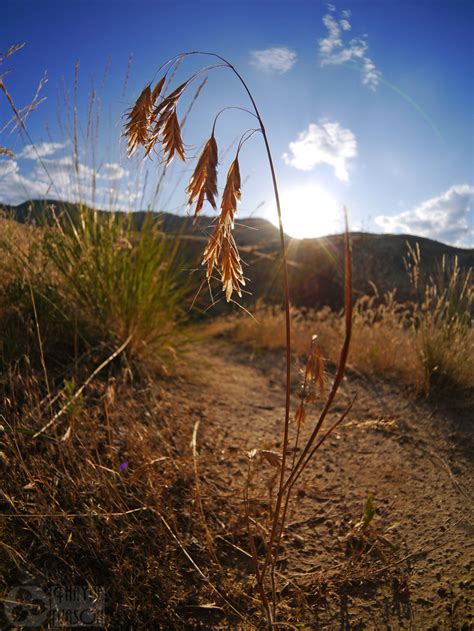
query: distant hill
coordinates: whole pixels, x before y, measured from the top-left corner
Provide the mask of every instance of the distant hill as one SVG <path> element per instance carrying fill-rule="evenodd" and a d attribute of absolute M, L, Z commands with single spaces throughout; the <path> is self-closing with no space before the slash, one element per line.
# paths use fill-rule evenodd
<path fill-rule="evenodd" d="M 423 268 L 426 273 L 433 273 L 444 256 L 453 258 L 457 255 L 461 268 L 474 267 L 474 249 L 462 249 L 421 237 L 410 235 L 385 235 L 357 232 L 351 234 L 353 251 L 354 289 L 355 296 L 373 292 L 372 283 L 376 285 L 380 293 L 396 288 L 398 297 L 403 300 L 410 298 L 412 294 L 404 264 L 408 243 L 412 245 L 419 244 Z M 326 237 L 300 240 L 288 238 L 288 251 L 291 297 L 292 302 L 299 306 L 311 308 L 326 305 L 336 308 L 342 307 L 342 291 L 344 239 L 343 234 Z M 281 302 L 281 267 L 279 249 L 279 230 L 262 218 L 243 218 L 236 228 L 236 237 L 249 281 L 248 288 L 252 295 L 244 297 L 246 304 L 260 297 L 271 302 Z M 210 217 L 200 217 L 194 226 L 190 218 L 162 212 L 155 215 L 165 233 L 180 235 L 187 255 L 195 267 L 199 266 L 203 248 L 212 226 Z M 49 208 L 52 204 L 60 211 L 65 209 L 73 220 L 78 216 L 78 207 L 74 204 L 35 200 L 16 206 L 0 205 L 0 211 L 22 223 L 36 223 L 53 220 Z M 140 231 L 147 212 L 142 211 L 133 213 L 134 227 Z"/>

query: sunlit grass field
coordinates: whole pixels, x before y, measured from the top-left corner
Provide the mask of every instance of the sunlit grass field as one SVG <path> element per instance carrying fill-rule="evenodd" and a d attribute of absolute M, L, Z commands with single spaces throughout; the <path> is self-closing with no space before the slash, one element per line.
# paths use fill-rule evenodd
<path fill-rule="evenodd" d="M 74 581 L 92 586 L 107 585 L 107 619 L 118 628 L 185 628 L 189 617 L 198 628 L 206 628 L 207 614 L 220 622 L 274 628 L 279 601 L 292 624 L 301 624 L 316 595 L 285 576 L 285 562 L 276 557 L 285 543 L 285 523 L 293 482 L 307 468 L 306 453 L 317 449 L 336 432 L 354 406 L 355 397 L 337 407 L 329 428 L 325 418 L 343 381 L 346 357 L 347 373 L 374 382 L 398 384 L 415 400 L 465 407 L 472 404 L 474 391 L 473 270 L 460 267 L 457 259 L 442 258 L 435 269 L 426 270 L 418 247 L 407 247 L 405 265 L 414 299 L 399 302 L 395 288 L 382 294 L 376 288 L 352 301 L 350 233 L 345 234 L 344 310 L 284 307 L 255 297 L 241 306 L 236 297 L 245 293 L 246 272 L 232 232 L 241 186 L 238 158 L 244 135 L 227 175 L 220 215 L 198 260 L 190 259 L 185 239 L 165 233 L 157 215 L 150 211 L 138 229 L 131 213 L 117 207 L 103 213 L 79 199 L 72 214 L 68 205 L 47 206 L 35 225 L 0 217 L 0 466 L 6 477 L 0 500 L 8 518 L 0 522 L 2 589 L 31 578 L 61 585 Z M 200 424 L 217 400 L 201 401 L 205 381 L 218 397 L 223 376 L 206 370 L 220 335 L 234 348 L 236 376 L 239 351 L 251 349 L 256 357 L 276 349 L 287 349 L 287 367 L 298 362 L 304 377 L 279 386 L 286 397 L 286 423 L 283 438 L 269 435 L 263 445 L 238 453 L 247 466 L 237 513 L 228 482 L 221 482 L 217 465 L 201 477 L 197 440 Z M 330 589 L 337 590 L 399 565 L 394 546 L 376 524 L 372 493 L 367 494 L 360 521 L 344 523 L 347 565 Z M 154 112 L 149 84 L 128 114 L 129 149 L 149 141 L 150 121 L 164 119 L 151 144 L 163 137 L 169 160 L 185 151 L 176 110 L 179 90 L 164 99 Z M 217 151 L 212 130 L 187 188 L 191 203 L 213 202 L 217 191 Z M 298 442 L 306 429 L 288 413 L 299 394 L 301 407 L 317 404 L 323 409 L 305 448 Z M 225 436 L 209 437 L 209 454 L 224 453 Z M 203 307 L 202 291 L 213 308 L 217 301 L 208 287 L 218 281 L 220 312 Z M 249 497 L 249 490 L 261 475 L 265 497 Z M 263 399 L 254 409 L 273 411 L 278 403 Z M 70 144 L 77 158 L 78 128 L 74 125 Z M 223 566 L 222 544 L 231 548 L 239 563 L 228 555 Z M 231 422 L 241 422 L 233 418 L 233 400 L 224 409 Z M 290 477 L 284 482 L 286 457 L 290 463 Z M 201 483 L 216 482 L 203 494 Z M 305 488 L 298 496 L 298 501 L 310 494 Z M 222 518 L 227 510 L 231 532 Z M 77 181 L 70 198 L 81 188 Z M 297 435 L 292 447 L 287 436 Z"/>
<path fill-rule="evenodd" d="M 373 294 L 360 297 L 355 301 L 353 334 L 349 359 L 349 366 L 369 376 L 398 380 L 413 387 L 426 396 L 457 396 L 462 394 L 472 396 L 474 385 L 474 337 L 472 326 L 474 295 L 471 270 L 461 270 L 456 259 L 441 259 L 434 273 L 425 273 L 419 250 L 408 248 L 406 258 L 407 271 L 417 299 L 407 302 L 398 302 L 395 289 L 380 296 L 375 286 Z M 228 332 L 237 342 L 251 344 L 257 350 L 284 348 L 283 324 L 284 314 L 278 307 L 258 303 L 251 319 L 238 314 L 208 325 L 212 334 Z M 316 333 L 324 356 L 332 362 L 336 362 L 342 337 L 343 321 L 342 315 L 327 308 L 317 311 L 293 309 L 293 349 L 303 356 L 308 350 L 308 340 Z"/>

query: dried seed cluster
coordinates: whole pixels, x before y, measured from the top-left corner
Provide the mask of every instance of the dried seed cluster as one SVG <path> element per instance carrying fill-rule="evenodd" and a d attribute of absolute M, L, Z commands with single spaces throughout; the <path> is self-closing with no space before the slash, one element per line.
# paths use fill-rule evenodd
<path fill-rule="evenodd" d="M 306 418 L 306 405 L 315 401 L 318 395 L 318 391 L 322 396 L 324 389 L 325 379 L 324 360 L 317 341 L 317 337 L 315 334 L 312 339 L 310 352 L 308 356 L 304 374 L 300 401 L 297 408 L 294 419 L 297 424 L 303 424 Z"/>
<path fill-rule="evenodd" d="M 223 288 L 228 302 L 235 290 L 241 297 L 241 287 L 245 285 L 245 281 L 238 250 L 232 231 L 234 227 L 234 220 L 237 208 L 237 203 L 241 196 L 241 183 L 238 159 L 237 156 L 230 166 L 222 199 L 220 213 L 213 232 L 204 251 L 203 262 L 207 267 L 206 275 L 209 281 L 215 267 L 220 274 Z"/>
<path fill-rule="evenodd" d="M 180 125 L 176 111 L 178 101 L 193 77 L 189 79 L 164 98 L 159 101 L 166 77 L 166 74 L 152 90 L 150 84 L 144 89 L 127 115 L 124 134 L 128 141 L 128 156 L 132 155 L 140 145 L 145 149 L 145 155 L 149 155 L 155 146 L 160 143 L 168 165 L 176 154 L 181 160 L 185 161 L 185 152 Z M 206 266 L 206 276 L 209 283 L 215 270 L 219 274 L 226 300 L 230 301 L 234 292 L 241 296 L 245 282 L 239 252 L 233 233 L 237 204 L 241 196 L 241 179 L 237 152 L 236 156 L 229 169 L 220 207 L 220 213 L 212 233 L 204 250 L 202 264 Z M 217 211 L 216 199 L 218 195 L 217 180 L 218 148 L 213 129 L 211 136 L 204 146 L 188 185 L 185 190 L 189 206 L 195 204 L 194 217 L 199 215 L 205 200 Z"/>
<path fill-rule="evenodd" d="M 1 155 L 5 155 L 8 157 L 12 158 L 14 157 L 14 153 L 6 147 L 0 146 L 0 157 Z"/>

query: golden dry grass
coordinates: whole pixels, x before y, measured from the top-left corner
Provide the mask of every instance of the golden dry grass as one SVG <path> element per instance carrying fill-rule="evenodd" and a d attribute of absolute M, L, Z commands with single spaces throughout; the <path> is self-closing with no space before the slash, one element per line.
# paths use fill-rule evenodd
<path fill-rule="evenodd" d="M 237 205 L 241 198 L 241 184 L 239 153 L 244 143 L 258 131 L 262 135 L 272 178 L 279 221 L 280 245 L 284 276 L 286 356 L 285 407 L 282 429 L 281 463 L 278 474 L 278 488 L 275 492 L 274 507 L 264 555 L 260 556 L 255 543 L 255 531 L 250 519 L 247 484 L 244 496 L 244 511 L 247 522 L 248 541 L 251 551 L 260 602 L 269 628 L 273 629 L 277 615 L 278 601 L 275 578 L 279 546 L 283 535 L 292 488 L 318 449 L 347 414 L 351 404 L 335 423 L 319 437 L 320 430 L 327 414 L 331 408 L 344 374 L 350 341 L 352 324 L 352 260 L 350 239 L 346 221 L 344 256 L 345 263 L 344 280 L 344 332 L 334 381 L 325 399 L 323 407 L 299 458 L 293 461 L 289 471 L 287 459 L 290 437 L 291 352 L 289 290 L 285 240 L 276 175 L 271 151 L 262 118 L 247 84 L 231 63 L 215 53 L 184 53 L 166 62 L 169 70 L 188 55 L 209 55 L 223 63 L 213 67 L 227 66 L 241 83 L 249 98 L 253 109 L 250 113 L 258 120 L 258 128 L 245 131 L 240 138 L 236 154 L 229 168 L 221 201 L 220 213 L 204 251 L 202 264 L 206 266 L 206 279 L 210 287 L 215 269 L 219 275 L 226 301 L 230 303 L 234 292 L 241 296 L 245 281 L 238 248 L 233 234 Z M 142 144 L 147 156 L 159 143 L 168 165 L 176 153 L 184 162 L 185 154 L 180 125 L 176 112 L 178 101 L 189 83 L 211 67 L 205 67 L 190 77 L 157 105 L 151 114 L 151 93 L 146 87 L 130 112 L 125 130 L 132 152 L 138 144 Z M 217 149 L 214 139 L 215 125 L 222 110 L 215 115 L 210 142 L 206 143 L 187 189 L 190 202 L 197 198 L 195 215 L 201 209 L 205 195 L 213 206 L 215 202 Z M 310 355 L 305 383 L 310 379 L 322 385 L 323 367 L 318 347 L 314 345 Z M 303 411 L 306 400 L 314 396 L 310 392 L 303 397 L 301 404 Z M 295 451 L 298 444 L 299 433 L 295 439 Z M 152 118 L 156 121 L 153 126 L 149 124 Z"/>
<path fill-rule="evenodd" d="M 349 356 L 349 367 L 371 376 L 397 379 L 429 395 L 431 387 L 434 393 L 445 388 L 454 387 L 464 391 L 471 391 L 474 387 L 474 334 L 470 325 L 452 324 L 448 327 L 446 321 L 440 319 L 438 311 L 418 309 L 412 304 L 396 302 L 394 291 L 381 298 L 377 296 L 364 296 L 355 303 L 353 331 Z M 285 348 L 284 312 L 277 307 L 260 304 L 253 313 L 254 318 L 243 317 L 239 314 L 213 322 L 206 329 L 210 335 L 229 334 L 238 342 L 253 345 L 255 349 L 270 349 Z M 324 357 L 336 364 L 343 333 L 343 321 L 340 315 L 327 308 L 319 311 L 299 311 L 294 307 L 292 317 L 293 350 L 303 356 L 313 335 L 317 336 Z"/>
<path fill-rule="evenodd" d="M 75 348 L 50 379 L 42 347 L 46 319 L 38 316 L 34 295 L 44 299 L 40 275 L 27 277 L 34 316 L 29 318 L 30 330 L 36 332 L 42 366 L 30 366 L 31 353 L 25 353 L 7 366 L 7 378 L 1 382 L 9 420 L 1 429 L 7 447 L 2 463 L 15 465 L 5 493 L 10 527 L 1 533 L 6 545 L 3 551 L 10 580 L 17 576 L 18 554 L 15 545 L 25 550 L 32 532 L 37 543 L 22 564 L 31 572 L 46 570 L 49 578 L 61 582 L 62 566 L 93 584 L 113 583 L 111 623 L 179 626 L 182 619 L 172 601 L 177 584 L 187 596 L 199 582 L 202 607 L 217 593 L 232 612 L 238 612 L 231 599 L 255 618 L 255 584 L 246 565 L 245 575 L 250 587 L 244 593 L 237 584 L 227 583 L 222 567 L 211 567 L 224 589 L 216 588 L 186 550 L 196 550 L 208 567 L 211 555 L 219 565 L 200 495 L 196 446 L 197 420 L 192 439 L 194 469 L 183 453 L 189 442 L 191 427 L 183 413 L 176 415 L 177 397 L 166 407 L 152 382 L 134 378 L 128 352 L 134 343 L 160 349 L 178 311 L 179 295 L 173 277 L 165 277 L 165 253 L 144 229 L 137 244 L 112 217 L 102 225 L 95 214 L 80 217 L 85 230 L 78 239 L 77 225 L 69 234 L 61 224 L 49 229 L 42 254 L 55 268 L 50 280 L 61 279 L 49 301 L 82 313 L 100 329 L 100 339 L 108 344 L 111 332 L 120 349 L 92 371 L 92 353 L 79 362 Z M 311 434 L 295 464 L 298 439 L 290 475 L 284 481 L 288 436 L 284 435 L 281 455 L 269 449 L 252 449 L 248 460 L 261 456 L 280 473 L 280 488 L 273 499 L 265 538 L 249 524 L 260 519 L 249 510 L 249 481 L 245 487 L 243 519 L 247 519 L 248 543 L 253 556 L 257 586 L 271 629 L 278 602 L 275 581 L 279 546 L 283 534 L 291 490 L 319 446 L 346 417 L 352 402 L 316 443 L 317 436 L 343 377 L 352 321 L 350 243 L 346 233 L 345 317 L 327 311 L 311 313 L 293 312 L 293 350 L 305 354 L 312 339 L 296 420 L 299 427 L 305 419 L 305 406 L 324 391 L 324 365 L 321 351 L 337 365 L 335 380 Z M 398 377 L 428 392 L 434 377 L 443 371 L 459 386 L 463 378 L 455 373 L 460 362 L 466 374 L 469 363 L 459 361 L 463 346 L 469 348 L 471 330 L 463 317 L 446 317 L 444 298 L 425 291 L 423 304 L 399 306 L 393 295 L 361 299 L 356 303 L 351 363 L 364 372 Z M 147 156 L 160 142 L 167 166 L 175 155 L 185 161 L 185 151 L 176 107 L 189 79 L 158 103 L 166 74 L 153 89 L 147 85 L 130 111 L 126 127 L 129 155 L 142 145 Z M 227 302 L 235 292 L 240 295 L 245 282 L 233 228 L 242 189 L 238 157 L 242 141 L 230 166 L 215 227 L 203 254 L 208 283 L 217 270 Z M 254 320 L 237 318 L 225 324 L 238 341 L 252 342 L 259 347 L 286 347 L 290 357 L 289 339 L 285 334 L 285 314 L 278 309 L 260 306 Z M 188 198 L 198 216 L 205 199 L 216 208 L 218 150 L 213 133 L 204 148 L 187 189 Z M 198 574 L 188 580 L 177 557 L 183 552 Z M 288 429 L 290 384 L 287 379 L 285 433 Z M 272 591 L 272 609 L 266 594 L 265 572 Z M 207 552 L 194 535 L 209 543 Z M 140 411 L 130 409 L 139 397 Z M 164 282 L 162 291 L 152 294 L 160 282 Z M 267 550 L 257 551 L 258 542 L 263 542 Z M 21 257 L 30 264 L 28 251 Z M 442 327 L 448 322 L 449 337 Z"/>
<path fill-rule="evenodd" d="M 191 430 L 175 403 L 161 398 L 154 383 L 138 380 L 130 381 L 130 372 L 120 368 L 120 361 L 109 367 L 107 375 L 94 380 L 83 399 L 70 406 L 62 420 L 36 439 L 31 436 L 49 419 L 49 402 L 45 401 L 41 375 L 23 362 L 0 380 L 2 422 L 0 426 L 3 518 L 0 522 L 0 592 L 5 595 L 13 585 L 23 584 L 26 575 L 42 581 L 46 576 L 49 584 L 107 586 L 107 623 L 117 628 L 133 626 L 139 622 L 141 628 L 158 628 L 164 624 L 171 628 L 180 628 L 180 615 L 173 603 L 187 602 L 190 593 L 203 590 L 199 580 L 182 569 L 182 552 L 165 528 L 162 518 L 190 545 L 192 537 L 204 538 L 191 498 L 194 494 L 194 476 L 188 453 Z M 0 628 L 9 626 L 0 606 Z M 61 399 L 64 404 L 69 395 L 65 386 Z M 81 365 L 79 379 L 84 378 L 86 366 Z M 185 526 L 193 518 L 196 525 Z"/>

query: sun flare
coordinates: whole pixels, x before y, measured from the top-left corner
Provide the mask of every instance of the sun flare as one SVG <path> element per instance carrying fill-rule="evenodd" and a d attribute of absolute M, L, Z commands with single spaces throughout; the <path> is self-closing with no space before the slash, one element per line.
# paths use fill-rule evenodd
<path fill-rule="evenodd" d="M 341 231 L 341 210 L 333 197 L 321 188 L 315 185 L 306 185 L 283 189 L 281 193 L 281 201 L 283 225 L 286 234 L 297 239 L 318 237 L 336 233 Z M 274 225 L 278 225 L 278 218 L 275 210 L 270 219 Z"/>

